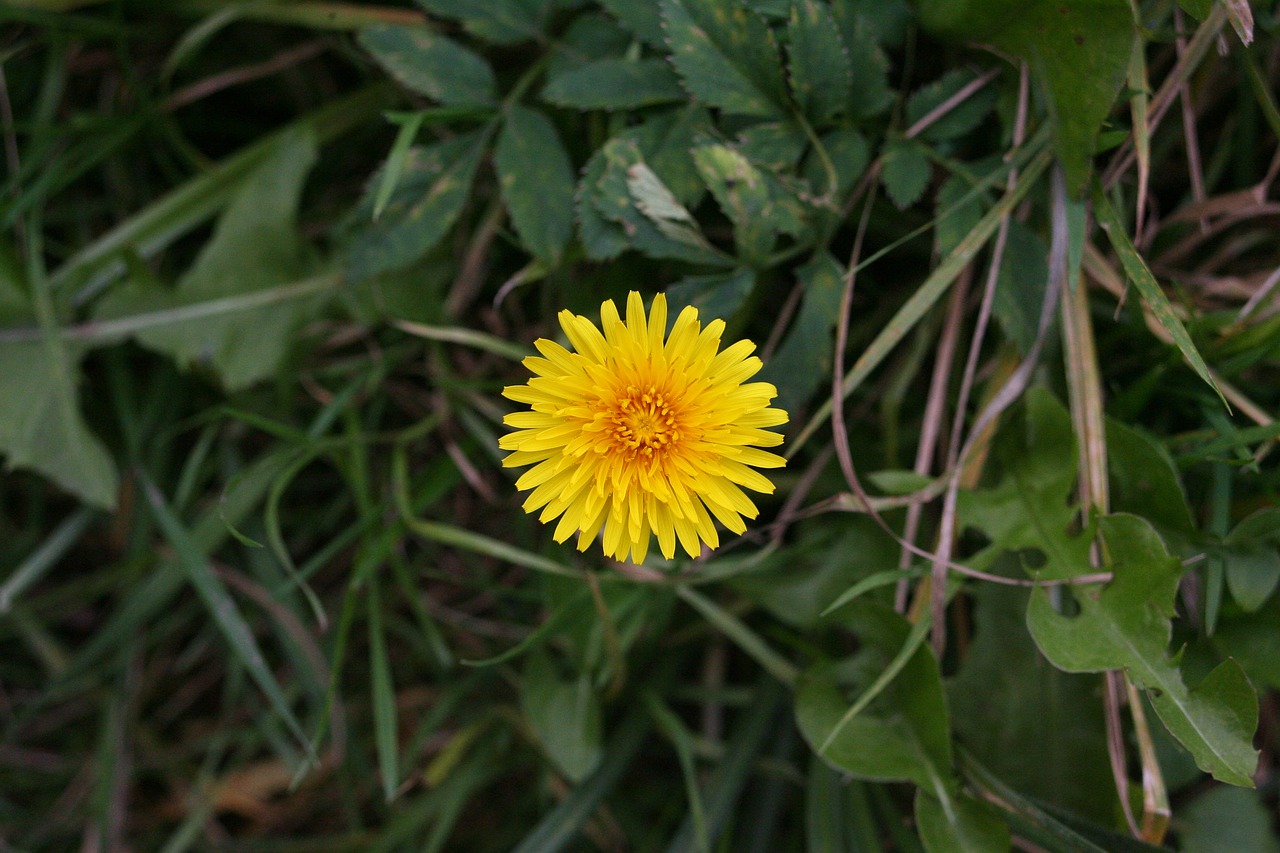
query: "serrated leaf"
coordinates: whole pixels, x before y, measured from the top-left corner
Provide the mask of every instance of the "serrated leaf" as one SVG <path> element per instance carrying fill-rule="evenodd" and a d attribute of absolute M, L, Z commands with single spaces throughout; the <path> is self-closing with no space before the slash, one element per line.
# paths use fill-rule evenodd
<path fill-rule="evenodd" d="M 957 41 L 992 44 L 1027 62 L 1036 81 L 1046 94 L 1054 126 L 1055 145 L 1072 195 L 1080 196 L 1087 187 L 1099 129 L 1106 118 L 1125 79 L 1134 39 L 1134 24 L 1127 0 L 986 0 L 982 3 L 971 3 L 966 0 L 922 0 L 917 5 L 922 26 L 940 36 Z"/>
<path fill-rule="evenodd" d="M 440 103 L 454 105 L 489 104 L 494 102 L 495 80 L 493 71 L 484 59 L 447 38 L 439 35 L 424 27 L 377 25 L 361 30 L 358 41 L 388 73 L 405 86 Z"/>
<path fill-rule="evenodd" d="M 598 60 L 624 58 L 634 40 L 633 35 L 611 17 L 605 13 L 588 14 L 577 15 L 570 25 L 551 47 L 551 55 L 547 66 L 546 75 L 548 79 L 553 79 Z"/>
<path fill-rule="evenodd" d="M 790 11 L 788 57 L 792 91 L 796 101 L 812 122 L 818 125 L 824 125 L 846 108 L 851 95 L 853 78 L 850 60 L 828 5 L 816 0 L 794 0 Z"/>
<path fill-rule="evenodd" d="M 830 195 L 838 198 L 849 192 L 855 183 L 865 172 L 869 158 L 869 148 L 865 139 L 858 131 L 851 128 L 839 128 L 822 136 L 820 141 L 831 163 L 836 168 L 837 184 L 832 193 L 827 186 L 829 179 L 826 169 L 826 165 L 816 151 L 810 152 L 804 163 L 802 174 L 811 187 L 821 188 Z"/>
<path fill-rule="evenodd" d="M 993 87 L 987 86 L 974 92 L 923 131 L 920 138 L 937 141 L 953 139 L 966 133 L 979 125 L 995 103 L 996 93 Z M 908 100 L 906 125 L 910 127 L 940 106 L 977 78 L 977 74 L 968 69 L 955 69 L 914 92 Z"/>
<path fill-rule="evenodd" d="M 560 138 L 551 122 L 540 112 L 516 105 L 509 110 L 496 146 L 495 161 L 504 199 L 516 230 L 527 249 L 550 266 L 557 265 L 573 230 L 572 212 L 574 188 L 572 167 Z"/>
<path fill-rule="evenodd" d="M 649 46 L 660 50 L 667 48 L 658 4 L 653 2 L 636 2 L 636 0 L 599 0 L 603 7 Z"/>
<path fill-rule="evenodd" d="M 857 83 L 851 88 L 847 112 L 851 118 L 866 119 L 883 113 L 893 103 L 894 94 L 888 82 L 889 61 L 877 42 L 877 29 L 870 16 L 861 11 L 853 3 L 841 2 L 833 5 L 832 10 L 849 58 L 852 79 Z M 885 0 L 874 0 L 878 4 Z"/>
<path fill-rule="evenodd" d="M 1159 323 L 1167 330 L 1189 365 L 1226 403 L 1221 391 L 1213 380 L 1208 367 L 1150 270 L 1130 239 L 1122 221 L 1100 188 L 1095 188 L 1093 199 L 1095 215 L 1100 226 L 1107 234 L 1121 262 L 1127 277 L 1137 288 L 1144 302 Z"/>
<path fill-rule="evenodd" d="M 212 235 L 190 268 L 171 291 L 137 277 L 101 300 L 94 315 L 99 319 L 110 319 L 239 298 L 252 305 L 254 296 L 299 280 L 307 271 L 307 247 L 297 230 L 296 213 L 304 181 L 317 157 L 315 138 L 310 131 L 296 131 L 280 139 L 274 150 L 244 183 L 219 219 Z M 275 374 L 288 350 L 293 330 L 319 310 L 323 297 L 311 296 L 238 311 L 201 315 L 140 328 L 132 334 L 142 345 L 173 358 L 183 368 L 202 363 L 212 368 L 229 391 L 242 388 Z"/>
<path fill-rule="evenodd" d="M 462 3 L 455 0 L 415 0 L 425 9 L 432 14 L 445 18 L 459 21 L 467 31 L 481 39 L 497 44 L 512 44 L 539 38 L 542 27 L 541 14 L 545 9 L 546 3 L 532 3 L 519 0 L 466 0 Z"/>
<path fill-rule="evenodd" d="M 357 232 L 348 250 L 347 267 L 352 278 L 361 279 L 379 273 L 403 268 L 418 260 L 437 245 L 456 221 L 469 194 L 472 180 L 484 149 L 482 132 L 473 132 L 427 148 L 412 149 L 406 162 L 399 182 L 380 218 Z"/>
<path fill-rule="evenodd" d="M 118 477 L 113 460 L 100 440 L 88 430 L 80 414 L 76 389 L 80 350 L 64 343 L 50 315 L 43 324 L 42 340 L 0 343 L 0 399 L 11 401 L 0 408 L 0 452 L 5 455 L 5 468 L 32 468 L 87 504 L 111 510 L 117 502 Z M 6 325 L 37 324 L 37 311 L 25 293 L 15 259 L 0 248 L 0 321 Z"/>
<path fill-rule="evenodd" d="M 928 185 L 931 175 L 931 164 L 918 146 L 909 142 L 903 141 L 891 143 L 884 152 L 884 165 L 881 177 L 883 185 L 888 195 L 895 205 L 901 210 L 911 206 L 920 199 Z"/>
<path fill-rule="evenodd" d="M 558 105 L 585 110 L 598 109 L 621 110 L 686 100 L 686 96 L 674 72 L 665 61 L 658 59 L 602 59 L 578 67 L 552 78 L 542 92 L 543 99 Z"/>
<path fill-rule="evenodd" d="M 701 102 L 733 114 L 772 117 L 786 116 L 787 98 L 776 43 L 764 21 L 734 0 L 660 0 L 667 44 L 671 52 L 671 60 L 690 93 Z"/>
<path fill-rule="evenodd" d="M 722 144 L 709 144 L 693 149 L 693 159 L 704 181 L 724 213 L 734 225 L 734 235 L 741 257 L 752 262 L 762 262 L 772 249 L 779 234 L 799 235 L 804 229 L 804 211 L 797 199 L 790 195 L 770 176 L 755 167 L 741 152 Z"/>
<path fill-rule="evenodd" d="M 738 134 L 736 148 L 755 164 L 776 172 L 787 172 L 794 168 L 808 145 L 808 140 L 802 128 L 791 122 L 760 122 L 752 125 Z"/>

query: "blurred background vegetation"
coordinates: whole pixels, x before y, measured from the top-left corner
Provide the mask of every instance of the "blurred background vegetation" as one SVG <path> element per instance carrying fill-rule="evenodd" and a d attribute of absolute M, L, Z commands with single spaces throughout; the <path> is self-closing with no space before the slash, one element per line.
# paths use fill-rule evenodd
<path fill-rule="evenodd" d="M 5 167 L 0 210 L 0 849 L 27 851 L 1003 851 L 1279 851 L 1280 520 L 1274 452 L 1280 396 L 1280 111 L 1276 4 L 1230 0 L 420 0 L 420 4 L 194 0 L 13 0 L 0 6 L 0 119 Z M 623 565 L 558 544 L 521 506 L 496 444 L 522 359 L 565 307 L 590 316 L 632 288 L 691 306 L 757 343 L 790 418 L 783 469 L 754 529 L 696 560 Z"/>

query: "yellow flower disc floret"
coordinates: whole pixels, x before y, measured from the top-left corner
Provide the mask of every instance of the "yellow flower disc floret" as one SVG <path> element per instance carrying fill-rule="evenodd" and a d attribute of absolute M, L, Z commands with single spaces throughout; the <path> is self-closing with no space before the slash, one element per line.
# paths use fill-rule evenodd
<path fill-rule="evenodd" d="M 563 541 L 577 531 L 579 550 L 585 550 L 602 529 L 605 554 L 642 563 L 655 533 L 663 556 L 674 557 L 676 539 L 690 556 L 698 556 L 703 542 L 713 548 L 720 542 L 713 518 L 735 533 L 745 532 L 743 517 L 754 519 L 759 512 L 742 488 L 769 494 L 774 485 L 754 468 L 781 468 L 784 458 L 757 448 L 779 446 L 783 437 L 766 429 L 787 423 L 787 413 L 768 405 L 778 392 L 770 383 L 743 383 L 762 368 L 751 341 L 739 341 L 720 352 L 721 319 L 701 326 L 696 308 L 685 307 L 666 336 L 667 312 L 665 295 L 655 297 L 647 319 L 639 293 L 628 294 L 625 324 L 612 300 L 603 303 L 599 328 L 590 319 L 563 310 L 558 317 L 573 351 L 545 338 L 534 343 L 542 357 L 528 357 L 523 363 L 534 375 L 527 384 L 504 388 L 504 395 L 531 408 L 508 415 L 504 422 L 517 430 L 501 438 L 505 467 L 534 466 L 517 480 L 517 489 L 532 490 L 522 506 L 545 523 L 558 518 L 553 539 Z"/>

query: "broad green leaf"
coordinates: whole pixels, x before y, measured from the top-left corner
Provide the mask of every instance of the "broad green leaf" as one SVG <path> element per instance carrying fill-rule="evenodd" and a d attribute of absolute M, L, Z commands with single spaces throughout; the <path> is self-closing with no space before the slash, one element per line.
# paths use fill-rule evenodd
<path fill-rule="evenodd" d="M 1115 578 L 1108 584 L 1073 588 L 1079 614 L 1062 616 L 1044 586 L 1032 591 L 1026 622 L 1040 650 L 1056 666 L 1069 672 L 1092 672 L 1124 668 L 1136 685 L 1149 690 L 1154 708 L 1170 732 L 1192 753 L 1200 767 L 1225 782 L 1248 785 L 1257 759 L 1250 743 L 1257 720 L 1256 696 L 1238 665 L 1228 660 L 1192 691 L 1184 683 L 1177 662 L 1168 653 L 1174 597 L 1181 573 L 1180 561 L 1170 557 L 1151 524 L 1134 515 L 1118 514 L 1097 521 L 1106 568 Z M 1076 513 L 1069 503 L 1075 480 L 1075 445 L 1068 414 L 1046 391 L 1029 392 L 1023 417 L 1001 433 L 1002 480 L 993 488 L 961 497 L 963 523 L 980 528 L 993 543 L 970 561 L 977 567 L 989 566 L 996 555 L 1008 551 L 1037 554 L 1035 574 L 1044 579 L 1067 579 L 1096 571 L 1090 561 L 1090 534 L 1071 535 Z"/>
<path fill-rule="evenodd" d="M 922 789 L 917 791 L 915 802 L 915 815 L 921 839 L 928 853 L 1007 853 L 1010 849 L 1010 832 L 993 806 L 961 792 L 952 797 L 946 803 Z"/>
<path fill-rule="evenodd" d="M 1021 222 L 1011 219 L 1008 224 L 1005 249 L 1001 262 L 993 303 L 993 312 L 1003 331 L 1022 353 L 1029 352 L 1038 335 L 1039 320 L 1048 283 L 1048 249 L 1040 235 Z"/>
<path fill-rule="evenodd" d="M 1257 511 L 1240 522 L 1224 539 L 1222 556 L 1226 566 L 1226 580 L 1233 597 L 1243 610 L 1250 613 L 1259 610 L 1280 584 L 1280 551 L 1276 550 L 1280 542 L 1280 508 L 1269 507 Z"/>
<path fill-rule="evenodd" d="M 640 2 L 636 0 L 601 0 L 601 4 L 606 10 L 651 47 L 661 50 L 667 47 L 658 3 L 647 0 Z"/>
<path fill-rule="evenodd" d="M 1127 277 L 1137 288 L 1144 302 L 1157 320 L 1168 332 L 1190 366 L 1222 398 L 1221 392 L 1210 374 L 1209 369 L 1149 268 L 1131 241 L 1120 217 L 1100 189 L 1096 188 L 1093 196 L 1094 212 L 1099 224 L 1107 234 L 1121 262 Z"/>
<path fill-rule="evenodd" d="M 77 397 L 78 365 L 82 349 L 65 343 L 50 309 L 43 320 L 37 321 L 37 306 L 31 305 L 15 265 L 4 258 L 0 260 L 0 322 L 7 324 L 40 324 L 41 340 L 0 343 L 0 399 L 8 402 L 0 407 L 0 450 L 5 456 L 5 468 L 26 468 L 38 472 L 87 504 L 108 509 L 115 507 L 119 481 L 114 462 L 102 442 L 88 430 L 81 416 Z"/>
<path fill-rule="evenodd" d="M 848 55 L 828 5 L 818 0 L 793 0 L 790 13 L 788 54 L 791 87 L 795 100 L 811 121 L 818 125 L 826 124 L 847 107 L 853 83 L 852 70 Z"/>
<path fill-rule="evenodd" d="M 753 124 L 738 134 L 736 148 L 754 164 L 772 171 L 782 173 L 791 171 L 802 156 L 810 143 L 802 127 L 790 122 L 760 122 Z"/>
<path fill-rule="evenodd" d="M 419 4 L 431 14 L 459 21 L 467 31 L 479 38 L 497 44 L 513 44 L 538 38 L 541 34 L 542 24 L 541 18 L 547 4 L 543 2 L 526 2 L 522 0 L 438 0 L 416 0 Z"/>
<path fill-rule="evenodd" d="M 1106 422 L 1106 438 L 1113 510 L 1139 515 L 1152 522 L 1162 532 L 1191 537 L 1196 531 L 1196 525 L 1181 485 L 1175 465 L 1166 448 L 1153 437 L 1137 428 L 1109 418 Z"/>
<path fill-rule="evenodd" d="M 362 29 L 357 40 L 389 74 L 405 86 L 440 103 L 454 105 L 489 104 L 494 101 L 495 79 L 492 69 L 484 59 L 449 39 L 423 27 L 380 25 Z"/>
<path fill-rule="evenodd" d="M 937 141 L 953 139 L 962 135 L 977 127 L 995 104 L 996 90 L 988 85 L 974 92 L 927 127 L 921 135 L 922 139 Z M 954 69 L 937 80 L 922 87 L 912 94 L 907 103 L 906 125 L 910 127 L 940 106 L 977 78 L 977 73 L 967 69 Z"/>
<path fill-rule="evenodd" d="M 495 150 L 495 163 L 501 184 L 503 196 L 517 232 L 530 252 L 550 266 L 557 266 L 566 244 L 572 235 L 572 213 L 574 182 L 572 167 L 560 138 L 551 122 L 540 112 L 515 105 L 508 112 Z"/>
<path fill-rule="evenodd" d="M 900 46 L 904 40 L 913 16 L 907 0 L 841 0 L 833 6 L 838 11 L 843 10 L 849 15 L 861 18 L 870 34 L 880 43 L 889 46 Z"/>
<path fill-rule="evenodd" d="M 716 199 L 721 209 L 733 224 L 735 241 L 740 257 L 749 262 L 762 263 L 774 247 L 779 234 L 797 236 L 805 230 L 804 209 L 796 197 L 788 192 L 777 179 L 752 165 L 741 152 L 722 144 L 698 146 L 693 152 L 694 161 L 708 188 Z"/>
<path fill-rule="evenodd" d="M 669 316 L 676 317 L 684 307 L 693 306 L 699 310 L 699 319 L 704 323 L 717 318 L 727 320 L 736 313 L 752 290 L 756 280 L 754 271 L 745 267 L 728 273 L 686 277 L 666 290 Z"/>
<path fill-rule="evenodd" d="M 829 384 L 832 365 L 834 328 L 843 291 L 844 268 L 828 253 L 823 252 L 795 272 L 804 289 L 803 301 L 798 315 L 773 357 L 768 360 L 757 379 L 772 382 L 779 390 L 776 405 L 788 412 L 800 411 L 824 382 Z"/>
<path fill-rule="evenodd" d="M 560 679 L 545 656 L 539 652 L 527 656 L 527 664 L 521 678 L 520 702 L 526 719 L 551 759 L 570 781 L 581 783 L 600 763 L 602 722 L 600 705 L 586 676 L 570 681 Z"/>
<path fill-rule="evenodd" d="M 1135 683 L 1149 690 L 1153 707 L 1172 734 L 1192 753 L 1201 768 L 1223 782 L 1250 787 L 1258 756 L 1251 743 L 1257 723 L 1257 697 L 1239 665 L 1229 660 L 1216 667 L 1197 687 L 1188 691 L 1175 660 L 1169 658 L 1170 620 L 1181 567 L 1178 561 L 1168 556 L 1160 539 L 1147 522 L 1137 516 L 1115 515 L 1100 519 L 1099 529 L 1114 579 L 1102 589 L 1082 589 L 1075 592 L 1081 613 L 1070 618 L 1057 613 L 1044 589 L 1034 590 L 1026 619 L 1038 645 L 1053 664 L 1067 671 L 1078 672 L 1124 668 Z"/>
<path fill-rule="evenodd" d="M 1106 824 L 1112 818 L 1115 796 L 1108 762 L 1102 704 L 1098 700 L 1098 682 L 1095 676 L 1071 674 L 1046 665 L 1026 628 L 1027 590 L 995 584 L 978 584 L 971 593 L 975 599 L 975 636 L 956 675 L 948 682 L 948 694 L 957 738 L 996 776 L 1023 795 L 1062 806 L 1077 814 Z"/>
<path fill-rule="evenodd" d="M 667 44 L 671 52 L 671 60 L 691 94 L 702 103 L 734 114 L 771 117 L 787 115 L 787 96 L 776 44 L 765 22 L 735 0 L 661 0 Z"/>
<path fill-rule="evenodd" d="M 347 269 L 352 278 L 360 279 L 379 273 L 403 268 L 420 259 L 440 242 L 456 221 L 469 194 L 472 180 L 484 149 L 483 132 L 473 132 L 427 148 L 411 149 L 398 184 L 381 216 L 357 232 L 348 250 Z M 371 220 L 372 204 L 370 200 L 358 209 L 357 217 L 367 206 Z"/>
<path fill-rule="evenodd" d="M 883 113 L 893 103 L 894 93 L 889 84 L 889 61 L 877 42 L 878 32 L 874 9 L 878 4 L 892 5 L 884 0 L 867 0 L 859 4 L 840 2 L 833 5 L 832 10 L 844 44 L 848 52 L 852 78 L 855 83 L 851 90 L 847 112 L 853 119 L 866 119 Z"/>
<path fill-rule="evenodd" d="M 884 166 L 881 178 L 884 187 L 889 197 L 900 210 L 909 207 L 919 200 L 927 188 L 931 175 L 931 164 L 918 145 L 909 141 L 896 141 L 887 145 L 884 154 Z"/>
<path fill-rule="evenodd" d="M 542 91 L 543 99 L 556 105 L 586 110 L 602 109 L 622 110 L 682 101 L 687 97 L 671 67 L 663 60 L 654 58 L 634 60 L 609 58 L 590 62 L 553 77 Z"/>
<path fill-rule="evenodd" d="M 281 138 L 272 154 L 258 167 L 234 197 L 191 267 L 170 291 L 138 276 L 107 296 L 97 306 L 96 319 L 110 320 L 225 301 L 250 306 L 265 292 L 299 280 L 308 272 L 308 249 L 296 226 L 297 207 L 305 179 L 317 156 L 315 138 L 309 130 L 299 130 Z M 183 368 L 196 364 L 211 366 L 227 390 L 240 389 L 275 374 L 288 350 L 294 330 L 320 309 L 324 296 L 312 296 L 224 313 L 192 312 L 193 316 L 162 324 L 141 326 L 132 334 L 142 345 L 171 357 Z"/>
<path fill-rule="evenodd" d="M 1179 810 L 1179 834 L 1182 853 L 1280 853 L 1280 843 L 1273 829 L 1274 812 L 1263 801 L 1259 793 L 1235 788 L 1215 787 L 1202 792 L 1183 810 Z"/>
<path fill-rule="evenodd" d="M 1026 61 L 1041 89 L 1045 92 L 1054 125 L 1055 143 L 1071 194 L 1080 196 L 1087 186 L 1098 132 L 1124 82 L 1133 44 L 1134 26 L 1128 0 L 921 0 L 917 5 L 922 26 L 942 37 L 960 41 L 993 44 L 1008 54 Z"/>
<path fill-rule="evenodd" d="M 1214 0 L 1178 0 L 1180 6 L 1183 10 L 1197 19 L 1203 21 L 1209 15 L 1213 8 Z"/>
<path fill-rule="evenodd" d="M 1280 601 L 1272 599 L 1253 614 L 1236 613 L 1231 610 L 1225 610 L 1212 637 L 1212 644 L 1219 653 L 1237 660 L 1251 680 L 1260 686 L 1280 690 Z"/>

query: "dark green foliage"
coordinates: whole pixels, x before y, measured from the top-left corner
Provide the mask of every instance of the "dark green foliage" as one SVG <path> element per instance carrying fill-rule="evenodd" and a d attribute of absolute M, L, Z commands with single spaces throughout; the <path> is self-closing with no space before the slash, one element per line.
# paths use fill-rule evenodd
<path fill-rule="evenodd" d="M 0 123 L 7 168 L 0 211 L 0 687 L 0 847 L 26 850 L 698 851 L 1006 851 L 1011 849 L 1273 853 L 1280 658 L 1280 481 L 1276 462 L 1280 329 L 1269 281 L 1280 262 L 1274 237 L 1274 21 L 1259 9 L 1250 50 L 1246 4 L 1104 0 L 419 0 L 413 3 L 95 3 L 29 0 L 9 9 Z M 751 339 L 790 422 L 758 518 L 703 557 L 618 566 L 572 546 L 522 510 L 497 440 L 535 338 L 562 338 L 559 310 L 590 315 L 634 289 L 725 323 L 723 340 Z M 1126 775 L 1145 840 L 1132 837 L 1114 786 L 1113 759 Z M 1131 157 L 1150 171 L 1141 215 Z M 1191 96 L 1182 122 L 1175 67 Z"/>

